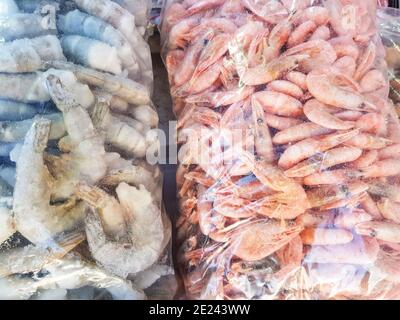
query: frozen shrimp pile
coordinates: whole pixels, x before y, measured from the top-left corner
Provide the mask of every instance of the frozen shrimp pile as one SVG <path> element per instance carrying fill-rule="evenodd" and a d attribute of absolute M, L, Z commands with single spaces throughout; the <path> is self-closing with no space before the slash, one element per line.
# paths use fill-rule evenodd
<path fill-rule="evenodd" d="M 376 1 L 318 0 L 262 0 L 170 1 L 165 11 L 162 26 L 165 56 L 178 123 L 181 162 L 177 174 L 181 214 L 178 224 L 179 261 L 188 296 L 192 298 L 247 299 L 394 299 L 400 297 L 400 197 L 400 126 L 393 106 L 388 99 L 389 88 L 384 52 L 376 25 Z"/>
<path fill-rule="evenodd" d="M 81 0 L 69 1 L 2 0 L 0 16 L 0 103 L 0 154 L 2 165 L 0 172 L 0 298 L 25 299 L 96 299 L 100 297 L 119 299 L 145 299 L 147 290 L 161 278 L 172 274 L 167 246 L 170 239 L 170 223 L 161 206 L 161 175 L 158 167 L 149 165 L 145 160 L 145 154 L 158 151 L 159 143 L 154 131 L 158 124 L 158 117 L 150 98 L 152 75 L 150 51 L 142 37 L 147 21 L 147 3 L 138 1 Z M 144 21 L 136 18 L 129 10 L 143 16 Z"/>

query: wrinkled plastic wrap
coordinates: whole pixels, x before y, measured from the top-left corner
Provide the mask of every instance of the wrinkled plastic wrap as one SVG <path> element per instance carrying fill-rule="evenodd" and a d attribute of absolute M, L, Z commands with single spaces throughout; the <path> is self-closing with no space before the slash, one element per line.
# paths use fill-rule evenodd
<path fill-rule="evenodd" d="M 380 8 L 378 11 L 378 21 L 379 23 L 381 36 L 386 50 L 386 60 L 388 64 L 390 85 L 391 86 L 390 97 L 396 105 L 396 111 L 400 114 L 399 106 L 398 105 L 400 101 L 400 81 L 399 77 L 400 63 L 400 50 L 399 46 L 400 42 L 400 10 L 396 8 Z"/>
<path fill-rule="evenodd" d="M 165 61 L 168 70 L 175 110 L 178 120 L 179 166 L 177 176 L 180 217 L 177 224 L 178 260 L 188 297 L 197 299 L 400 299 L 400 183 L 400 127 L 393 105 L 388 98 L 389 90 L 385 52 L 379 34 L 376 16 L 377 0 L 302 0 L 215 0 L 193 1 L 168 1 L 161 26 Z"/>
<path fill-rule="evenodd" d="M 148 19 L 149 2 L 143 1 L 77 0 L 73 1 L 21 0 L 2 0 L 0 4 L 0 141 L 0 299 L 172 299 L 175 288 L 174 274 L 170 253 L 171 224 L 162 206 L 162 175 L 158 166 L 149 164 L 147 157 L 158 153 L 159 147 L 157 131 L 158 115 L 151 102 L 152 71 L 150 50 L 142 35 Z"/>

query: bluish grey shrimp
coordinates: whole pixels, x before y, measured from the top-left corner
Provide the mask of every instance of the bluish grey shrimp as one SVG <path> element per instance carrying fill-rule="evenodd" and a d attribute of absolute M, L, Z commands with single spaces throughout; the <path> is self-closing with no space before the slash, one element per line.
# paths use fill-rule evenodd
<path fill-rule="evenodd" d="M 6 100 L 0 100 L 0 121 L 19 121 L 26 120 L 32 118 L 37 114 L 41 112 L 40 111 L 37 106 L 30 104 Z M 1 157 L 1 151 L 0 152 Z M 1 150 L 1 145 L 0 149 Z"/>
<path fill-rule="evenodd" d="M 21 121 L 6 121 L 0 122 L 0 142 L 11 143 L 19 142 L 23 140 L 31 127 L 36 120 L 35 118 Z M 54 113 L 52 114 L 43 115 L 42 117 L 51 120 L 51 124 L 50 135 L 49 140 L 55 140 L 59 139 L 65 135 L 66 131 L 64 123 L 62 113 Z"/>
<path fill-rule="evenodd" d="M 9 73 L 21 73 L 32 72 L 40 70 L 44 62 L 50 60 L 65 60 L 59 39 L 53 35 L 49 35 L 45 36 L 42 36 L 30 39 L 20 39 L 5 43 L 0 45 L 0 72 Z"/>
<path fill-rule="evenodd" d="M 34 103 L 38 102 L 40 103 L 50 101 L 50 96 L 44 85 L 41 77 L 41 73 L 13 74 L 8 74 L 0 73 L 0 98 L 6 99 L 28 103 Z"/>
<path fill-rule="evenodd" d="M 32 14 L 19 13 L 9 16 L 0 16 L 0 40 L 4 42 L 5 41 L 12 41 L 18 39 L 27 38 L 31 38 L 51 34 L 57 34 L 55 19 L 55 15 L 51 14 L 51 13 L 44 17 L 37 14 Z"/>
<path fill-rule="evenodd" d="M 108 44 L 113 47 L 117 48 L 118 54 L 124 67 L 128 70 L 130 74 L 134 75 L 139 72 L 139 66 L 134 53 L 129 43 L 122 33 L 106 22 L 94 16 L 92 16 L 78 10 L 68 12 L 66 15 L 59 15 L 57 23 L 58 29 L 66 35 L 79 35 L 98 40 Z"/>
<path fill-rule="evenodd" d="M 18 7 L 22 12 L 29 13 L 41 12 L 41 9 L 46 7 L 47 6 L 52 6 L 57 9 L 58 9 L 59 5 L 56 1 L 52 0 L 16 0 L 16 1 Z"/>
<path fill-rule="evenodd" d="M 103 42 L 85 37 L 74 35 L 69 36 L 64 36 L 61 40 L 62 45 L 65 55 L 72 61 L 94 69 L 112 73 L 117 75 L 122 73 L 122 69 L 121 62 L 118 56 L 117 49 Z"/>

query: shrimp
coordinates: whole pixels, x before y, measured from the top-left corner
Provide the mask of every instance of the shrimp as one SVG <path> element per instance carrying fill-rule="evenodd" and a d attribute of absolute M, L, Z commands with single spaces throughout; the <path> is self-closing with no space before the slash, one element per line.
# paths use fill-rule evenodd
<path fill-rule="evenodd" d="M 0 141 L 4 143 L 14 143 L 23 141 L 27 133 L 37 119 L 35 118 L 25 120 L 21 121 L 8 121 L 0 122 Z M 41 117 L 51 121 L 51 124 L 49 136 L 49 140 L 55 140 L 59 139 L 65 135 L 66 131 L 62 115 L 59 113 L 53 113 L 51 114 L 44 115 Z"/>
<path fill-rule="evenodd" d="M 159 121 L 159 117 L 155 109 L 154 105 L 146 104 L 142 104 L 130 109 L 128 113 L 141 123 L 146 126 L 150 127 L 151 128 L 156 128 L 158 125 Z M 109 102 L 112 103 L 112 101 Z"/>
<path fill-rule="evenodd" d="M 77 79 L 82 82 L 93 86 L 100 87 L 111 94 L 121 98 L 130 103 L 137 105 L 145 105 L 150 103 L 150 94 L 148 89 L 144 86 L 132 80 L 104 73 L 67 62 L 53 61 L 46 63 L 50 66 L 57 69 L 67 70 L 74 73 Z"/>
<path fill-rule="evenodd" d="M 284 6 L 279 2 L 265 0 L 261 1 L 249 0 L 243 0 L 242 2 L 244 6 L 254 14 L 263 20 L 269 23 L 273 24 L 277 24 L 288 16 L 288 12 Z"/>
<path fill-rule="evenodd" d="M 376 91 L 386 85 L 386 80 L 384 76 L 381 71 L 374 69 L 369 71 L 364 75 L 360 81 L 360 86 L 362 90 L 363 93 L 373 92 Z"/>
<path fill-rule="evenodd" d="M 51 188 L 53 181 L 47 168 L 44 163 L 43 154 L 46 147 L 50 130 L 50 121 L 42 119 L 35 121 L 32 127 L 25 138 L 24 144 L 21 149 L 23 156 L 19 157 L 17 162 L 16 183 L 14 193 L 13 211 L 15 216 L 17 230 L 26 238 L 33 243 L 40 244 L 52 239 L 54 235 L 77 226 L 83 219 L 84 209 L 81 204 L 68 211 L 64 208 L 50 205 L 51 192 Z"/>
<path fill-rule="evenodd" d="M 349 130 L 355 127 L 355 123 L 348 121 L 344 121 L 340 119 L 329 113 L 326 109 L 325 105 L 314 99 L 313 99 L 306 102 L 303 109 L 306 116 L 310 121 L 328 129 L 341 130 Z"/>
<path fill-rule="evenodd" d="M 47 273 L 37 279 L 27 278 L 12 276 L 1 280 L 1 284 L 4 290 L 1 293 L 2 297 L 17 299 L 28 299 L 36 293 L 38 294 L 37 299 L 46 299 L 48 293 L 53 297 L 54 291 L 61 291 L 65 296 L 68 290 L 77 289 L 87 286 L 91 286 L 101 289 L 107 289 L 114 299 L 122 300 L 129 299 L 129 300 L 144 299 L 145 297 L 144 293 L 132 287 L 132 284 L 124 280 L 109 274 L 97 267 L 83 261 L 79 255 L 75 254 L 69 254 L 62 259 L 55 259 L 45 266 Z"/>
<path fill-rule="evenodd" d="M 100 0 L 95 2 L 88 0 L 73 0 L 79 8 L 88 13 L 101 19 L 110 24 L 124 35 L 131 45 L 131 47 L 135 52 L 137 56 L 144 65 L 147 68 L 151 69 L 151 57 L 149 47 L 138 31 L 135 25 L 135 18 L 131 13 L 116 3 L 110 0 Z"/>
<path fill-rule="evenodd" d="M 309 72 L 319 66 L 324 65 L 331 65 L 336 61 L 337 57 L 336 53 L 334 49 L 329 42 L 322 40 L 312 40 L 302 43 L 287 50 L 283 55 L 285 57 L 289 57 L 297 55 L 303 55 L 306 57 L 299 62 L 299 66 L 301 71 Z"/>
<path fill-rule="evenodd" d="M 393 243 L 400 243 L 400 225 L 396 224 L 392 222 L 371 221 L 369 222 L 365 222 L 355 225 L 355 232 L 360 235 L 367 236 L 388 242 Z"/>
<path fill-rule="evenodd" d="M 270 91 L 260 91 L 252 95 L 252 103 L 262 106 L 266 112 L 281 116 L 294 117 L 300 116 L 303 114 L 302 103 L 298 100 L 288 95 L 281 93 Z"/>
<path fill-rule="evenodd" d="M 204 71 L 209 67 L 215 63 L 224 56 L 228 49 L 229 42 L 232 36 L 228 34 L 218 34 L 210 40 L 203 50 L 201 54 L 196 68 L 194 74 L 200 73 Z"/>
<path fill-rule="evenodd" d="M 304 260 L 306 263 L 335 264 L 347 264 L 364 265 L 373 264 L 377 259 L 379 249 L 379 245 L 375 239 L 365 238 L 360 239 L 356 239 L 352 242 L 348 244 L 328 246 L 313 246 L 306 256 Z"/>
<path fill-rule="evenodd" d="M 291 82 L 295 84 L 299 87 L 304 91 L 308 90 L 306 81 L 307 77 L 305 74 L 298 71 L 292 71 L 286 74 L 286 79 Z"/>
<path fill-rule="evenodd" d="M 327 24 L 329 22 L 330 18 L 330 14 L 328 9 L 324 7 L 317 6 L 313 6 L 311 5 L 310 7 L 303 9 L 305 10 L 300 10 L 298 14 L 298 17 L 294 17 L 296 23 L 303 23 L 307 21 L 312 21 L 319 26 L 323 26 Z M 311 2 L 313 1 L 308 1 Z"/>
<path fill-rule="evenodd" d="M 145 156 L 148 146 L 148 142 L 142 133 L 117 117 L 113 116 L 109 111 L 109 102 L 98 99 L 91 116 L 93 120 L 93 123 L 96 128 L 105 132 L 105 141 L 122 150 L 127 153 L 139 158 Z"/>
<path fill-rule="evenodd" d="M 360 130 L 352 130 L 352 131 L 324 136 L 317 138 L 309 138 L 293 145 L 286 149 L 284 153 L 281 157 L 278 163 L 280 167 L 284 169 L 288 169 L 292 167 L 301 161 L 306 159 L 318 153 L 326 151 L 339 145 L 358 135 Z"/>
<path fill-rule="evenodd" d="M 360 182 L 355 182 L 349 184 L 339 185 L 325 186 L 317 188 L 312 189 L 307 192 L 307 197 L 309 201 L 311 208 L 318 208 L 333 203 L 343 200 L 347 200 L 364 193 L 369 187 L 366 183 Z"/>
<path fill-rule="evenodd" d="M 138 187 L 141 185 L 145 186 L 147 190 L 152 193 L 155 198 L 157 189 L 159 186 L 161 176 L 159 170 L 152 172 L 143 166 L 139 165 L 134 165 L 129 162 L 120 168 L 116 168 L 109 171 L 105 177 L 99 181 L 99 185 L 109 188 L 114 187 L 123 182 L 129 183 L 131 185 Z"/>
<path fill-rule="evenodd" d="M 335 85 L 328 74 L 320 72 L 316 69 L 308 74 L 307 79 L 307 85 L 308 89 L 313 96 L 320 102 L 340 108 L 351 110 L 362 110 L 365 105 L 365 99 L 361 95 L 354 91 L 348 90 L 339 86 Z"/>
<path fill-rule="evenodd" d="M 331 32 L 328 26 L 323 25 L 318 27 L 317 28 L 314 32 L 310 38 L 311 42 L 313 40 L 323 40 L 328 41 L 331 37 Z"/>
<path fill-rule="evenodd" d="M 254 129 L 255 148 L 256 148 L 257 155 L 269 162 L 272 162 L 275 158 L 274 149 L 270 132 L 267 124 L 266 123 L 264 111 L 261 106 L 256 104 L 252 104 L 253 115 Z"/>
<path fill-rule="evenodd" d="M 296 84 L 289 81 L 281 80 L 277 80 L 270 82 L 267 86 L 267 90 L 269 91 L 273 91 L 282 93 L 293 97 L 297 99 L 301 99 L 302 98 L 304 94 L 301 88 L 297 85 Z"/>
<path fill-rule="evenodd" d="M 97 70 L 109 72 L 117 75 L 122 73 L 121 61 L 118 56 L 117 49 L 108 45 L 100 41 L 76 35 L 69 36 L 64 36 L 61 41 L 64 52 L 68 58 L 75 62 Z"/>
<path fill-rule="evenodd" d="M 0 96 L 5 99 L 8 99 L 20 102 L 29 103 L 35 103 L 37 102 L 42 103 L 50 101 L 50 96 L 43 86 L 41 80 L 40 74 L 0 74 Z"/>
<path fill-rule="evenodd" d="M 56 36 L 50 35 L 29 39 L 24 39 L 16 40 L 0 45 L 0 49 L 2 53 L 0 60 L 0 72 L 11 73 L 23 73 L 32 72 L 40 70 L 44 61 L 53 60 L 66 60 L 61 47 L 60 42 Z"/>
<path fill-rule="evenodd" d="M 190 4 L 186 11 L 186 15 L 189 16 L 193 15 L 197 13 L 218 7 L 223 4 L 224 0 L 201 0 L 190 3 Z"/>
<path fill-rule="evenodd" d="M 193 17 L 183 19 L 174 25 L 171 29 L 168 36 L 168 46 L 171 51 L 178 48 L 185 48 L 187 41 L 191 40 L 189 36 L 191 30 L 195 27 L 199 25 L 201 19 Z"/>
<path fill-rule="evenodd" d="M 338 69 L 344 74 L 350 77 L 353 77 L 354 74 L 356 69 L 356 62 L 353 57 L 347 56 L 343 56 L 336 61 L 333 66 Z"/>
<path fill-rule="evenodd" d="M 125 219 L 128 229 L 127 234 L 128 240 L 120 242 L 113 242 L 107 239 L 101 219 L 96 211 L 91 208 L 88 209 L 86 219 L 86 231 L 88 243 L 93 256 L 99 264 L 112 273 L 125 278 L 129 275 L 145 270 L 157 261 L 166 244 L 162 218 L 160 210 L 154 202 L 150 193 L 142 186 L 139 188 L 129 186 L 125 183 L 121 183 L 116 190 L 120 205 L 125 210 L 120 213 Z"/>
<path fill-rule="evenodd" d="M 174 92 L 178 96 L 182 96 L 195 94 L 199 94 L 207 89 L 217 81 L 221 73 L 221 63 L 215 63 L 202 73 L 198 75 L 192 77 L 190 81 L 186 84 L 179 88 Z"/>
<path fill-rule="evenodd" d="M 44 17 L 40 15 L 36 14 L 24 13 L 16 13 L 9 16 L 0 16 L 0 33 L 2 41 L 11 41 L 19 39 L 28 38 L 32 38 L 47 35 L 52 35 L 57 34 L 55 18 L 51 13 Z"/>
<path fill-rule="evenodd" d="M 75 195 L 81 199 L 88 203 L 91 206 L 96 208 L 100 218 L 101 218 L 104 230 L 107 234 L 117 240 L 121 240 L 126 234 L 127 230 L 126 222 L 124 218 L 124 210 L 118 201 L 113 196 L 109 195 L 104 191 L 100 189 L 95 187 L 91 187 L 85 184 L 81 183 L 76 187 Z"/>
<path fill-rule="evenodd" d="M 360 157 L 362 153 L 362 150 L 357 148 L 351 147 L 341 147 L 332 149 L 322 154 L 318 154 L 314 157 L 304 161 L 284 172 L 289 177 L 305 177 L 312 174 L 316 173 L 318 171 L 323 171 L 337 165 L 349 162 L 354 161 Z"/>
<path fill-rule="evenodd" d="M 291 118 L 287 118 L 274 115 L 275 114 L 266 113 L 266 123 L 272 128 L 282 131 L 298 125 L 302 123 L 303 123 L 303 121 L 299 119 Z"/>
<path fill-rule="evenodd" d="M 343 56 L 348 56 L 352 58 L 353 58 L 356 62 L 359 57 L 360 53 L 360 51 L 357 45 L 351 37 L 347 36 L 341 36 L 339 37 L 333 38 L 329 41 L 330 43 L 333 47 L 336 53 L 338 58 L 345 57 Z"/>
<path fill-rule="evenodd" d="M 197 64 L 204 46 L 204 41 L 203 37 L 198 40 L 191 46 L 190 46 L 185 54 L 183 61 L 181 61 L 179 68 L 175 71 L 174 76 L 174 82 L 176 86 L 181 86 L 185 83 L 191 79 L 194 74 L 196 68 L 196 64 Z"/>
<path fill-rule="evenodd" d="M 1 278 L 16 274 L 26 274 L 32 272 L 39 272 L 47 265 L 56 259 L 62 259 L 72 250 L 85 240 L 84 233 L 80 231 L 75 231 L 71 232 L 63 233 L 55 235 L 54 241 L 55 245 L 30 245 L 22 247 L 14 248 L 10 250 L 2 251 L 0 254 L 0 278 Z"/>
<path fill-rule="evenodd" d="M 392 141 L 388 139 L 384 138 L 378 137 L 374 135 L 364 133 L 360 133 L 360 134 L 352 138 L 345 142 L 345 144 L 352 146 L 358 147 L 367 150 L 377 150 L 385 148 L 391 145 Z"/>
<path fill-rule="evenodd" d="M 316 246 L 320 245 L 324 246 L 331 245 L 342 245 L 347 244 L 353 241 L 353 234 L 349 231 L 342 229 L 336 229 L 314 228 L 305 228 L 300 235 L 303 243 L 306 245 Z"/>
<path fill-rule="evenodd" d="M 88 113 L 74 98 L 67 90 L 61 79 L 53 75 L 49 75 L 47 81 L 47 86 L 54 102 L 59 110 L 63 112 L 64 122 L 72 145 L 72 149 L 70 153 L 54 158 L 52 165 L 52 170 L 55 176 L 59 177 L 56 184 L 56 189 L 60 198 L 67 198 L 73 194 L 73 188 L 77 182 L 82 180 L 94 184 L 106 175 L 107 165 L 105 160 L 106 154 L 104 147 L 104 142 L 101 136 L 96 130 Z"/>
<path fill-rule="evenodd" d="M 232 35 L 236 32 L 237 28 L 236 24 L 229 19 L 222 17 L 216 18 L 218 17 L 202 17 L 199 25 L 194 27 L 189 33 L 189 38 L 192 39 L 196 38 L 200 35 L 209 33 L 215 35 L 215 37 L 217 33 L 223 34 Z"/>
<path fill-rule="evenodd" d="M 383 160 L 376 162 L 370 166 L 361 169 L 362 175 L 363 177 L 368 178 L 386 177 L 395 176 L 400 174 L 400 161 L 396 159 L 385 159 L 387 160 Z"/>
<path fill-rule="evenodd" d="M 358 81 L 360 81 L 364 76 L 372 67 L 376 59 L 377 51 L 376 45 L 372 42 L 370 42 L 367 47 L 364 51 L 359 58 L 358 66 L 354 75 L 354 79 Z"/>
<path fill-rule="evenodd" d="M 385 117 L 381 114 L 373 112 L 362 115 L 356 122 L 356 127 L 360 129 L 363 132 L 372 133 L 378 135 L 386 136 L 386 134 L 382 134 L 382 133 L 386 133 L 387 130 L 386 125 L 386 121 Z"/>
<path fill-rule="evenodd" d="M 266 64 L 262 64 L 258 66 L 252 68 L 248 68 L 245 72 L 241 78 L 241 80 L 244 84 L 253 86 L 258 85 L 266 84 L 282 77 L 285 73 L 294 69 L 298 66 L 300 62 L 309 57 L 306 55 L 297 55 L 284 56 L 277 58 Z"/>
<path fill-rule="evenodd" d="M 345 210 L 335 217 L 334 222 L 335 227 L 340 228 L 351 230 L 358 224 L 361 223 L 370 221 L 374 220 L 372 216 L 361 209 L 348 209 L 350 210 Z"/>
<path fill-rule="evenodd" d="M 277 193 L 264 197 L 261 203 L 260 213 L 271 218 L 282 219 L 293 219 L 305 212 L 310 206 L 305 192 L 301 185 L 289 178 L 279 169 L 273 166 L 264 160 L 260 161 L 255 160 L 251 154 L 242 151 L 241 159 L 245 164 L 249 166 L 251 170 L 260 182 Z"/>
<path fill-rule="evenodd" d="M 354 179 L 362 177 L 362 174 L 359 172 L 346 169 L 336 169 L 338 170 L 333 170 L 322 172 L 317 172 L 305 177 L 303 181 L 304 185 L 308 186 L 329 185 L 333 185 L 344 184 Z"/>
<path fill-rule="evenodd" d="M 34 117 L 38 113 L 40 113 L 40 109 L 37 106 L 29 104 L 17 102 L 6 100 L 0 100 L 0 121 L 21 121 L 29 119 Z"/>
<path fill-rule="evenodd" d="M 251 224 L 247 227 L 243 228 L 240 233 L 235 237 L 230 246 L 233 254 L 245 261 L 257 261 L 269 256 L 286 245 L 292 240 L 299 235 L 303 228 L 302 226 L 295 223 L 288 223 L 285 225 L 280 224 L 278 221 L 271 220 L 267 221 L 261 221 Z"/>
<path fill-rule="evenodd" d="M 47 6 L 51 6 L 57 10 L 58 12 L 59 8 L 59 4 L 54 0 L 17 0 L 17 5 L 20 11 L 28 13 L 41 13 L 42 9 L 43 9 Z"/>
<path fill-rule="evenodd" d="M 308 20 L 302 23 L 296 28 L 294 30 L 290 36 L 287 43 L 288 47 L 291 48 L 296 46 L 304 42 L 307 38 L 309 36 L 315 32 L 318 26 L 315 22 L 311 20 Z"/>
<path fill-rule="evenodd" d="M 188 103 L 203 103 L 211 106 L 216 108 L 222 106 L 226 106 L 234 104 L 240 102 L 244 100 L 254 93 L 254 87 L 248 86 L 242 86 L 244 87 L 239 87 L 233 90 L 226 91 L 208 92 L 201 93 L 197 95 L 191 95 L 184 100 Z"/>
<path fill-rule="evenodd" d="M 292 31 L 292 23 L 288 19 L 284 19 L 275 25 L 272 29 L 268 38 L 267 46 L 263 48 L 263 58 L 265 62 L 269 62 L 279 57 L 280 52 L 287 42 L 289 38 Z"/>
<path fill-rule="evenodd" d="M 399 224 L 400 222 L 400 205 L 397 203 L 387 198 L 383 198 L 378 201 L 377 205 L 383 217 L 389 221 L 391 221 Z"/>
<path fill-rule="evenodd" d="M 382 159 L 396 158 L 400 156 L 400 144 L 394 144 L 392 145 L 387 147 L 379 150 L 378 153 L 378 155 L 379 159 L 384 160 Z"/>
<path fill-rule="evenodd" d="M 101 41 L 117 49 L 117 53 L 124 67 L 128 69 L 129 73 L 133 76 L 140 71 L 140 67 L 135 55 L 135 54 L 126 38 L 117 30 L 111 25 L 96 17 L 89 15 L 78 10 L 68 12 L 65 16 L 60 15 L 57 23 L 58 27 L 64 34 L 69 35 L 76 34 Z"/>
<path fill-rule="evenodd" d="M 301 123 L 284 129 L 276 134 L 273 138 L 273 142 L 276 144 L 286 144 L 301 141 L 305 139 L 327 134 L 333 133 L 333 130 L 325 128 L 313 123 L 308 122 L 306 123 Z"/>

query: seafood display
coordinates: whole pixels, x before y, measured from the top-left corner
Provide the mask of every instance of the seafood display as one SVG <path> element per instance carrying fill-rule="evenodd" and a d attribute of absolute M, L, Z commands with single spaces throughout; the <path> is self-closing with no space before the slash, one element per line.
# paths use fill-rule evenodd
<path fill-rule="evenodd" d="M 195 299 L 399 299 L 400 215 L 399 181 L 400 175 L 400 124 L 393 105 L 388 98 L 390 88 L 384 47 L 379 36 L 376 0 L 283 0 L 279 1 L 265 0 L 173 0 L 167 1 L 162 23 L 163 56 L 168 72 L 175 113 L 178 119 L 179 164 L 177 178 L 180 215 L 177 224 L 178 261 L 188 297 Z"/>
<path fill-rule="evenodd" d="M 149 5 L 148 1 L 110 1 L 6 0 L 0 4 L 0 109 L 0 299 L 141 299 L 152 298 L 153 286 L 160 287 L 165 279 L 170 282 L 174 275 L 170 250 L 171 225 L 162 205 L 162 176 L 159 167 L 146 163 L 146 156 L 159 150 L 157 128 L 159 119 L 151 100 L 152 83 L 153 79 L 150 50 L 143 36 L 147 29 Z"/>

